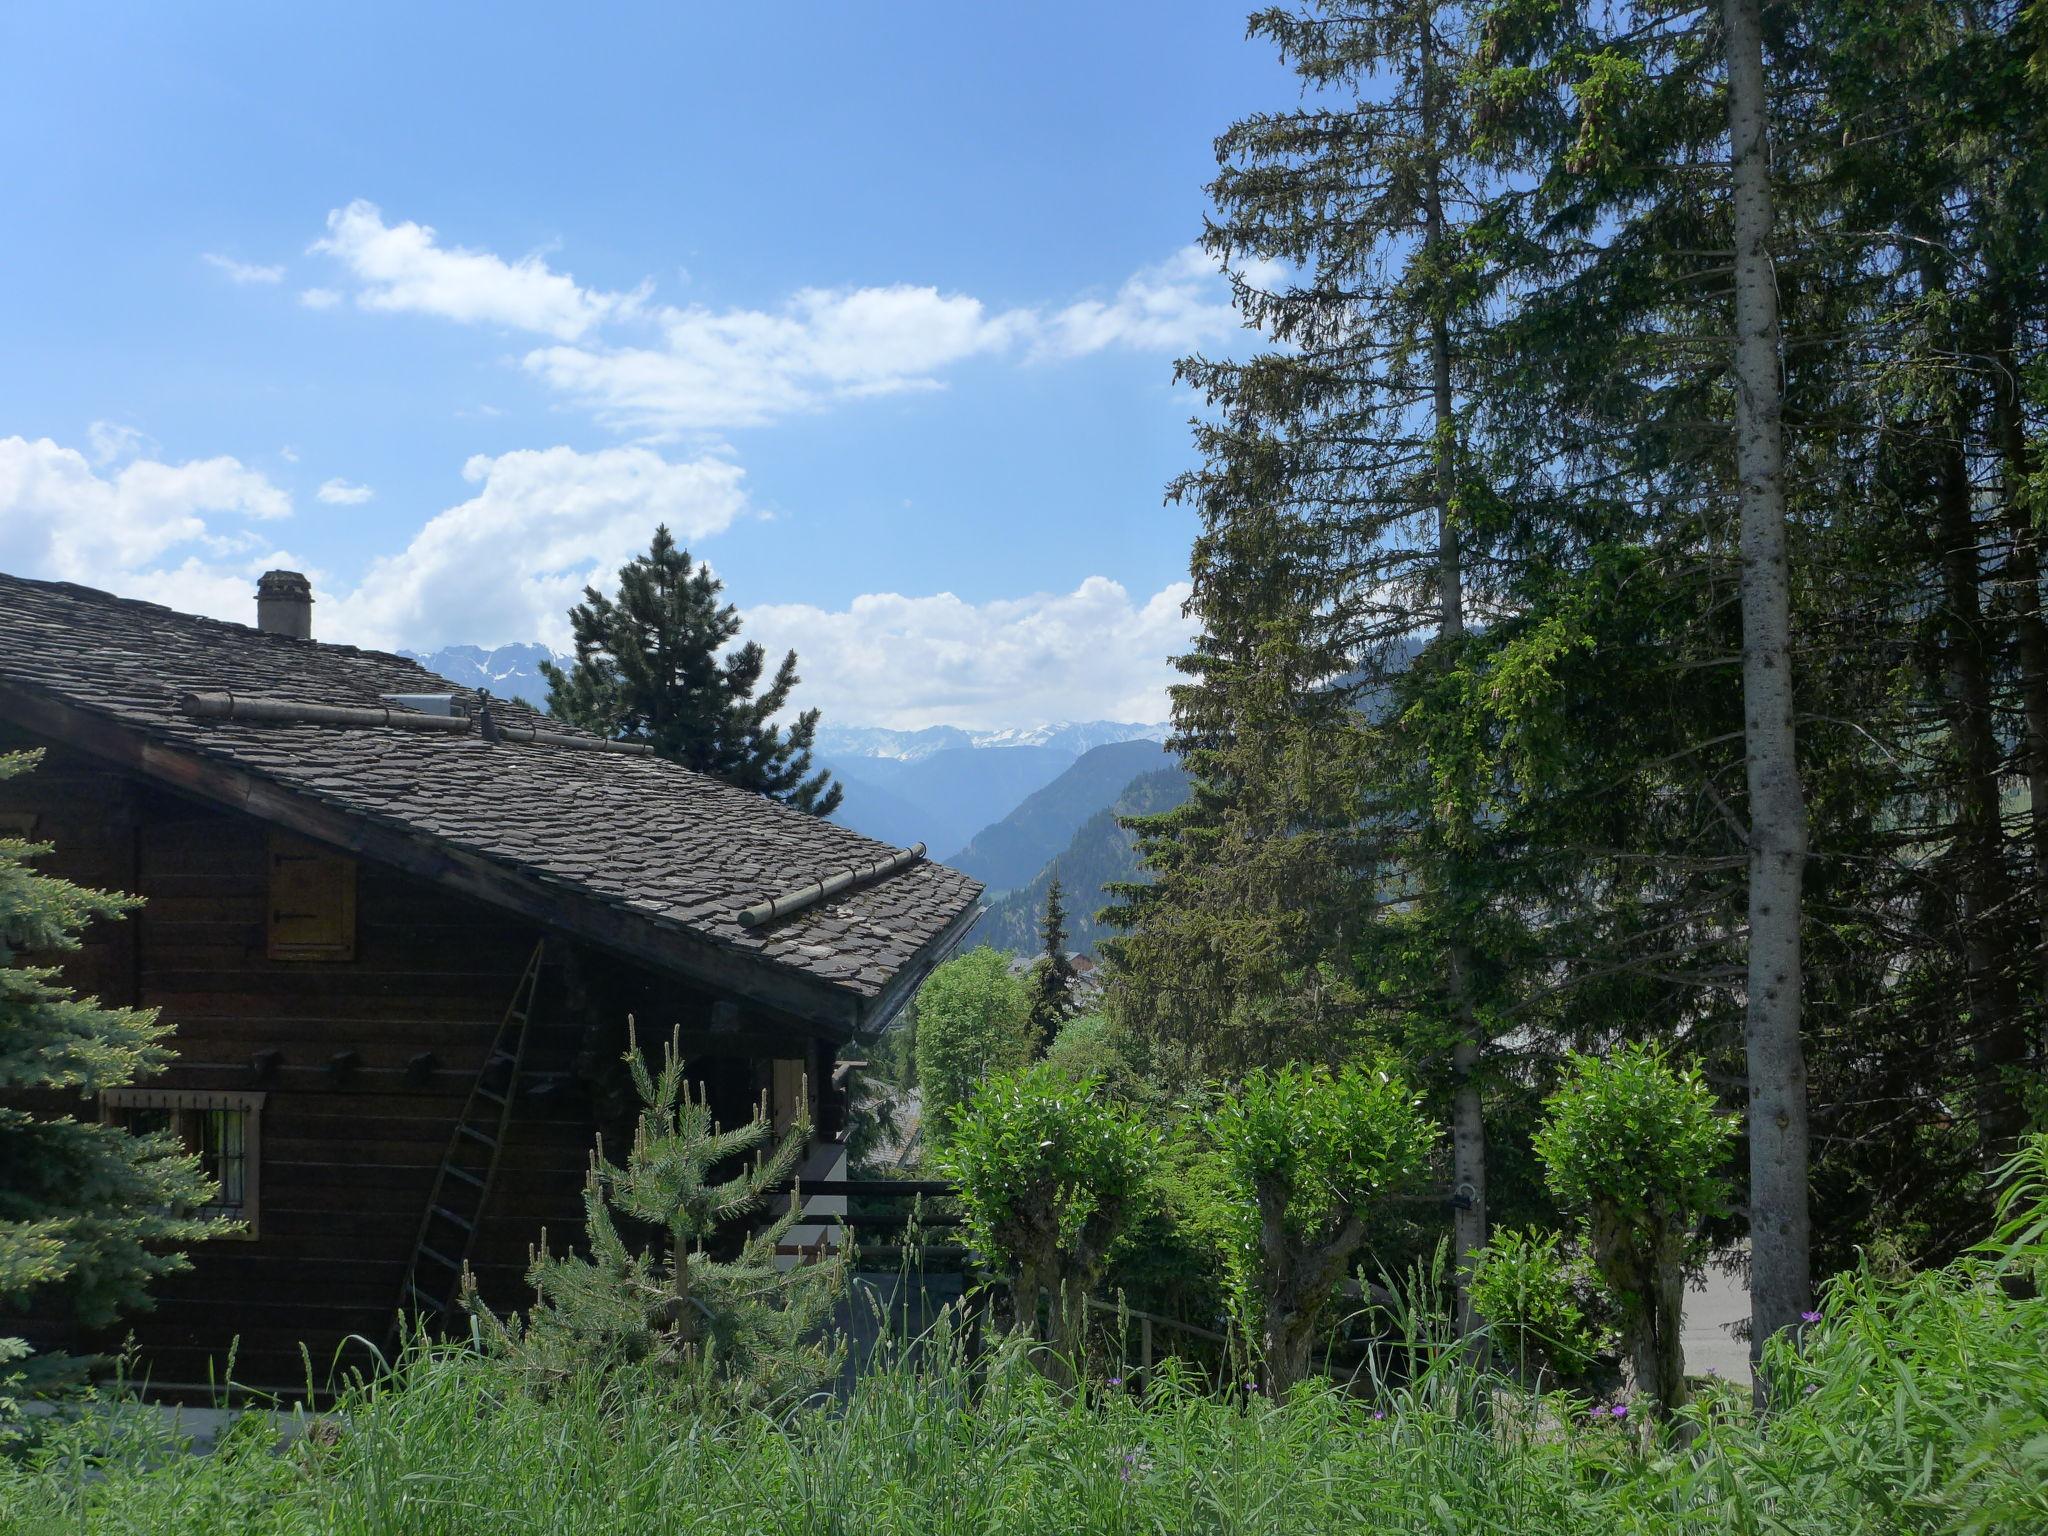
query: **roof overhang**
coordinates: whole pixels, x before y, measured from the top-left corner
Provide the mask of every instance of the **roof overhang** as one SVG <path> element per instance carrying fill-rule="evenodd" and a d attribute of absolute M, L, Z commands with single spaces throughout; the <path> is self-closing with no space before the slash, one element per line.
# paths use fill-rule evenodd
<path fill-rule="evenodd" d="M 903 966 L 879 994 L 865 1001 L 855 1028 L 857 1033 L 871 1036 L 885 1029 L 894 1016 L 915 993 L 932 971 L 945 961 L 964 938 L 984 910 L 978 900 L 968 904 L 940 933 Z"/>
<path fill-rule="evenodd" d="M 697 936 L 630 905 L 598 897 L 559 879 L 509 867 L 476 850 L 428 835 L 388 818 L 332 804 L 209 754 L 174 745 L 120 720 L 35 691 L 0 681 L 0 714 L 36 734 L 124 767 L 154 782 L 397 869 L 797 1022 L 817 1034 L 843 1041 L 872 1019 L 886 1020 L 964 933 L 979 910 L 974 903 L 919 951 L 875 997 L 792 972 L 769 961 Z"/>

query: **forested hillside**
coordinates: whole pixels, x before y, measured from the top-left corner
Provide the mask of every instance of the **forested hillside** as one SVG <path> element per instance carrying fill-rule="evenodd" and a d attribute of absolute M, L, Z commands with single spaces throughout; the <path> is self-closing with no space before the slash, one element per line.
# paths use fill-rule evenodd
<path fill-rule="evenodd" d="M 1112 805 L 1089 816 L 1075 831 L 1063 849 L 1026 885 L 994 899 L 970 933 L 967 944 L 987 944 L 1024 955 L 1038 948 L 1037 928 L 1051 879 L 1060 879 L 1069 911 L 1069 948 L 1073 953 L 1093 955 L 1097 943 L 1114 930 L 1097 919 L 1108 900 L 1104 890 L 1111 885 L 1148 878 L 1136 852 L 1134 835 L 1120 824 L 1121 817 L 1154 815 L 1178 807 L 1188 796 L 1188 780 L 1177 766 L 1147 772 L 1126 785 Z"/>
<path fill-rule="evenodd" d="M 984 882 L 991 892 L 1005 892 L 1030 882 L 1052 858 L 1066 848 L 1077 829 L 1092 816 L 1113 804 L 1134 779 L 1171 761 L 1164 745 L 1146 739 L 1098 747 L 1085 753 L 1055 780 L 1033 793 L 1002 820 L 984 828 L 946 862 Z"/>

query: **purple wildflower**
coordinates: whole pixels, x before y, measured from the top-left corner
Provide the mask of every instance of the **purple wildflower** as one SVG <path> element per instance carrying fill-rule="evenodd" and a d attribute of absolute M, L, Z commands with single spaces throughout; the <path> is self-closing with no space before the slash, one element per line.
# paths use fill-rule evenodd
<path fill-rule="evenodd" d="M 1816 1310 L 1804 1310 L 1800 1315 L 1802 1322 L 1810 1324 L 1820 1322 L 1822 1314 Z"/>
<path fill-rule="evenodd" d="M 1379 1421 L 1386 1419 L 1386 1414 L 1384 1410 L 1375 1410 L 1372 1416 L 1374 1420 Z"/>
<path fill-rule="evenodd" d="M 1626 1404 L 1617 1403 L 1612 1406 L 1610 1412 L 1613 1418 L 1620 1419 L 1626 1418 L 1628 1411 Z"/>
<path fill-rule="evenodd" d="M 1124 1379 L 1120 1376 L 1116 1376 L 1108 1379 L 1107 1385 L 1114 1388 L 1121 1387 L 1124 1383 Z"/>

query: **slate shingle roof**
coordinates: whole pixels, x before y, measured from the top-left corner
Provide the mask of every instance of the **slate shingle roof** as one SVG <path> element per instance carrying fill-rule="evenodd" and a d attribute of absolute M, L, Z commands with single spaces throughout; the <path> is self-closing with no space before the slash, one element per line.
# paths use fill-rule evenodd
<path fill-rule="evenodd" d="M 399 656 L 286 638 L 80 587 L 0 575 L 0 682 L 112 721 L 185 752 L 220 761 L 337 809 L 475 854 L 515 872 L 867 1000 L 877 997 L 977 900 L 980 884 L 929 860 L 754 930 L 736 921 L 742 907 L 894 851 L 857 833 L 652 757 L 483 740 L 477 735 L 191 718 L 178 707 L 181 693 L 214 690 L 318 704 L 380 706 L 386 693 L 450 693 L 474 709 L 477 695 Z M 564 730 L 517 701 L 492 700 L 500 720 Z"/>

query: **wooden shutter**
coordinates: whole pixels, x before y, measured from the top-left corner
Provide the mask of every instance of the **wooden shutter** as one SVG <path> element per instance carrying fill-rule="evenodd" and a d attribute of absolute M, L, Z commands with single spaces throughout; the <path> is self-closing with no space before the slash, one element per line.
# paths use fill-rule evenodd
<path fill-rule="evenodd" d="M 772 1064 L 771 1095 L 770 1105 L 773 1128 L 779 1134 L 786 1131 L 795 1120 L 798 1110 L 804 1106 L 807 1094 L 807 1060 L 799 1059 L 775 1059 Z"/>
<path fill-rule="evenodd" d="M 268 955 L 275 960 L 354 960 L 356 937 L 356 861 L 283 832 L 270 833 L 268 851 Z"/>

